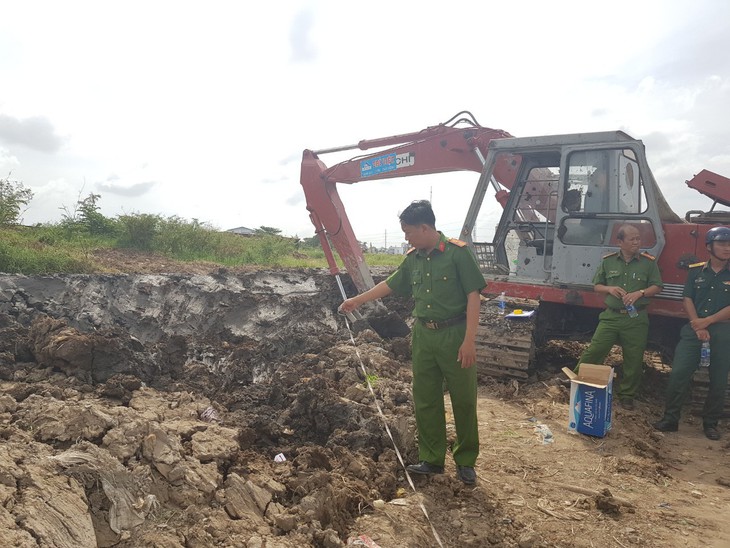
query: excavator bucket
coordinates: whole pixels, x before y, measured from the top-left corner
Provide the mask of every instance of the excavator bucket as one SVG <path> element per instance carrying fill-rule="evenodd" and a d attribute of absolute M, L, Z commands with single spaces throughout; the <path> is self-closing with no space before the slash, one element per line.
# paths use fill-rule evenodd
<path fill-rule="evenodd" d="M 350 329 L 356 334 L 366 329 L 371 329 L 377 333 L 380 337 L 389 339 L 399 337 L 405 337 L 410 333 L 410 329 L 400 315 L 395 312 L 388 310 L 386 306 L 378 301 L 364 305 L 372 309 L 365 318 L 358 310 L 345 314 L 350 324 Z M 343 299 L 346 300 L 347 296 L 339 274 L 334 274 Z"/>
<path fill-rule="evenodd" d="M 410 329 L 397 312 L 391 311 L 384 305 L 376 301 L 374 310 L 367 315 L 367 322 L 371 328 L 383 338 L 388 338 L 405 337 L 410 333 Z"/>

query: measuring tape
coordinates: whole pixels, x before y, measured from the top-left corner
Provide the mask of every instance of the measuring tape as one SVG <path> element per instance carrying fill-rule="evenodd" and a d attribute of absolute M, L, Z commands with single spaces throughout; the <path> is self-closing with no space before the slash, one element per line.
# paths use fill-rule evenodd
<path fill-rule="evenodd" d="M 370 381 L 370 378 L 364 364 L 356 344 L 350 324 L 346 315 L 342 312 L 338 312 L 344 319 L 349 335 L 357 356 L 359 364 L 381 420 L 392 443 L 399 462 L 403 469 L 408 482 L 414 493 L 418 494 L 417 491 L 394 439 Z M 441 540 L 435 528 L 428 515 L 428 513 L 423 503 L 419 500 L 419 506 L 431 528 L 432 533 L 439 547 L 444 548 Z"/>

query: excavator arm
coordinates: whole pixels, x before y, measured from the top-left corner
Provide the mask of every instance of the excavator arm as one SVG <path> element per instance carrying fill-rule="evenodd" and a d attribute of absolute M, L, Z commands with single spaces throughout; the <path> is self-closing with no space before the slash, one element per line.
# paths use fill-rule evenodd
<path fill-rule="evenodd" d="M 358 290 L 364 291 L 374 286 L 374 282 L 337 190 L 337 182 L 350 184 L 368 180 L 374 180 L 467 170 L 481 173 L 489 142 L 493 139 L 513 137 L 505 131 L 480 126 L 469 112 L 462 111 L 446 122 L 416 132 L 369 140 L 362 140 L 358 144 L 315 151 L 304 150 L 301 168 L 301 179 L 311 220 L 326 256 L 331 273 L 340 274 L 332 249 L 334 247 Z M 503 162 L 495 168 L 493 184 L 497 193 L 497 199 L 504 205 L 509 197 L 506 190 L 512 187 L 519 165 L 519 159 L 512 162 Z M 381 149 L 375 153 L 360 155 L 328 167 L 319 158 L 324 154 L 352 150 L 367 151 L 376 148 Z"/>

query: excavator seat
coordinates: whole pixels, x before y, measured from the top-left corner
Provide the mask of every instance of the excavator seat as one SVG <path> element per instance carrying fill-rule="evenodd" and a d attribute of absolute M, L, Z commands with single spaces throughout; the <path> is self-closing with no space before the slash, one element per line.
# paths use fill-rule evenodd
<path fill-rule="evenodd" d="M 553 240 L 548 240 L 546 246 L 546 239 L 535 239 L 535 240 L 527 241 L 525 245 L 528 247 L 536 248 L 537 252 L 537 255 L 542 256 L 546 253 L 551 256 L 553 252 Z"/>

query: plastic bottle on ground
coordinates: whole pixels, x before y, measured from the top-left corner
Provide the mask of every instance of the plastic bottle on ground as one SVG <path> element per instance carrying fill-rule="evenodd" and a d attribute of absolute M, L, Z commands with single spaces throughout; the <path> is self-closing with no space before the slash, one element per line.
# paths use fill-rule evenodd
<path fill-rule="evenodd" d="M 505 292 L 501 292 L 501 293 L 498 297 L 498 310 L 500 315 L 504 315 L 506 309 Z"/>
<path fill-rule="evenodd" d="M 700 363 L 699 362 L 700 367 L 710 367 L 710 357 L 711 353 L 710 348 L 710 341 L 703 341 L 701 346 Z"/>

